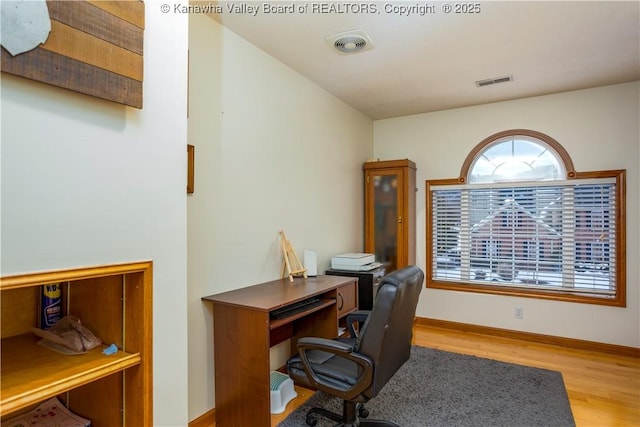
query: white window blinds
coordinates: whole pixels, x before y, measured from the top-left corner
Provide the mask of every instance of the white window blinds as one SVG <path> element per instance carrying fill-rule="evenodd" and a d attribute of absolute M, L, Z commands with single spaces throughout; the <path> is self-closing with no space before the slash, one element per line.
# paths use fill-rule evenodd
<path fill-rule="evenodd" d="M 531 288 L 559 292 L 582 293 L 613 298 L 616 294 L 616 222 L 616 178 L 594 178 L 596 179 L 499 184 L 501 183 L 431 186 L 432 221 L 431 226 L 432 280 L 488 285 Z"/>

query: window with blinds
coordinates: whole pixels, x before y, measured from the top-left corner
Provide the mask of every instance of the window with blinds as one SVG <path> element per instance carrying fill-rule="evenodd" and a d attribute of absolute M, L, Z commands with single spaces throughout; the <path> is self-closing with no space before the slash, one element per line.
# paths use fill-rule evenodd
<path fill-rule="evenodd" d="M 616 183 L 609 178 L 577 184 L 573 182 L 550 185 L 505 185 L 477 188 L 473 185 L 450 188 L 438 186 L 431 188 L 433 215 L 432 229 L 433 277 L 440 280 L 462 280 L 488 284 L 530 287 L 540 289 L 595 293 L 605 296 L 615 296 L 616 284 L 615 269 L 616 227 Z"/>
<path fill-rule="evenodd" d="M 571 179 L 566 179 L 567 171 L 560 155 L 555 155 L 552 145 L 539 143 L 530 137 L 509 136 L 501 138 L 474 153 L 475 161 L 469 162 L 468 179 L 427 181 L 428 214 L 427 235 L 428 262 L 427 287 L 513 294 L 617 305 L 624 305 L 624 171 L 612 171 L 581 173 L 571 172 Z M 531 160 L 531 153 L 539 159 L 544 157 L 544 165 L 536 171 L 536 165 Z M 506 164 L 513 179 L 505 179 L 504 173 Z M 517 145 L 524 142 L 529 146 L 526 150 Z M 502 157 L 487 155 L 502 152 Z M 499 167 L 490 168 L 492 161 Z"/>

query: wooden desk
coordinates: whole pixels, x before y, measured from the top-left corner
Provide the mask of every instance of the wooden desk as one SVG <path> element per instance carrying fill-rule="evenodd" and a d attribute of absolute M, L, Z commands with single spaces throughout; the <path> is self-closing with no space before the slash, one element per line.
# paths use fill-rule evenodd
<path fill-rule="evenodd" d="M 332 338 L 337 337 L 339 321 L 348 313 L 357 309 L 357 278 L 336 276 L 320 276 L 311 278 L 295 278 L 293 284 L 286 278 L 209 296 L 202 299 L 213 303 L 214 328 L 215 397 L 216 427 L 257 426 L 270 426 L 270 374 L 269 351 L 270 347 L 291 338 L 290 353 L 295 355 L 297 339 L 304 336 L 314 336 Z M 283 319 L 274 320 L 269 312 L 310 297 L 319 297 L 325 302 L 321 305 Z"/>

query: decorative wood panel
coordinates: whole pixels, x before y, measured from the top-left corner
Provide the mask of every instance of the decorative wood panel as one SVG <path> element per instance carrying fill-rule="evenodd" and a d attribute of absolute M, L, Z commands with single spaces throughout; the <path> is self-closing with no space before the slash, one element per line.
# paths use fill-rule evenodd
<path fill-rule="evenodd" d="M 188 162 L 187 185 L 187 193 L 194 193 L 194 181 L 195 153 L 195 149 L 194 145 L 187 144 Z"/>
<path fill-rule="evenodd" d="M 2 71 L 89 95 L 142 109 L 143 56 L 144 2 L 137 0 L 111 1 L 62 1 L 47 1 L 51 24 L 51 31 L 46 42 L 33 50 L 12 57 L 3 47 L 1 54 L 1 67 Z"/>

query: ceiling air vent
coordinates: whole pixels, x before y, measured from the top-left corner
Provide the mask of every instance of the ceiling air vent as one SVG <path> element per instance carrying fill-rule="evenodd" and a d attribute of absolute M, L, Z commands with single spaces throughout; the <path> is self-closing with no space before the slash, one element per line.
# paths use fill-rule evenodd
<path fill-rule="evenodd" d="M 476 81 L 475 83 L 477 87 L 481 87 L 502 83 L 514 81 L 512 76 L 502 76 L 504 77 L 499 77 L 495 78 Z"/>
<path fill-rule="evenodd" d="M 352 30 L 325 37 L 326 42 L 336 51 L 341 54 L 349 54 L 366 51 L 373 48 L 372 42 L 369 36 L 362 30 Z"/>

